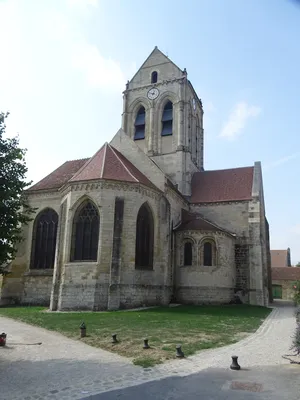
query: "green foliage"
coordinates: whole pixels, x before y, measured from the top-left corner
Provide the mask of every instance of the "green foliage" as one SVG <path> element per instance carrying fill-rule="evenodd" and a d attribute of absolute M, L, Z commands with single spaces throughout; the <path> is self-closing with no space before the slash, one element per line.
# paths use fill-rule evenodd
<path fill-rule="evenodd" d="M 19 147 L 19 137 L 9 138 L 4 138 L 5 130 L 6 129 L 5 120 L 9 115 L 1 112 L 0 115 L 0 275 L 6 274 L 8 265 L 14 258 L 16 254 L 16 244 L 22 240 L 22 225 L 27 223 L 32 219 L 30 215 L 34 210 L 28 204 L 25 196 L 24 191 L 32 182 L 26 182 L 26 177 L 27 169 L 25 159 L 26 150 Z"/>
<path fill-rule="evenodd" d="M 215 348 L 236 342 L 254 332 L 259 327 L 266 316 L 271 312 L 271 308 L 243 305 L 213 306 L 191 306 L 163 307 L 134 311 L 94 312 L 58 312 L 50 313 L 41 307 L 0 307 L 0 316 L 6 316 L 51 330 L 59 332 L 71 338 L 80 339 L 80 332 L 79 326 L 84 318 L 87 336 L 81 339 L 84 343 L 114 352 L 132 359 L 134 364 L 149 367 L 175 357 L 177 344 L 181 344 L 183 352 L 187 356 L 204 349 Z M 146 336 L 149 340 L 150 349 L 143 350 L 143 340 Z M 118 344 L 111 344 L 111 336 L 113 332 L 117 334 Z"/>
<path fill-rule="evenodd" d="M 296 265 L 296 267 L 300 267 L 300 263 L 299 261 Z"/>
<path fill-rule="evenodd" d="M 297 325 L 295 334 L 294 334 L 292 343 L 291 350 L 295 351 L 299 356 L 300 352 L 300 322 L 298 322 Z"/>
<path fill-rule="evenodd" d="M 295 304 L 300 304 L 300 281 L 295 281 L 297 282 L 293 282 L 292 287 L 294 291 L 294 299 L 293 297 Z"/>

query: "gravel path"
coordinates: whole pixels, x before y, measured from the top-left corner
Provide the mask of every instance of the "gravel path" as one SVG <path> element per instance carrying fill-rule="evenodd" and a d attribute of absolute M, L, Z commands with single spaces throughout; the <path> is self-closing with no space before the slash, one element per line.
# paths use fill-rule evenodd
<path fill-rule="evenodd" d="M 290 363 L 286 360 L 282 359 L 282 355 L 288 353 L 295 326 L 294 306 L 282 302 L 277 304 L 272 312 L 255 334 L 233 345 L 217 349 L 204 351 L 196 355 L 180 360 L 174 360 L 153 368 L 145 369 L 135 366 L 126 358 L 84 344 L 67 338 L 57 333 L 51 332 L 6 318 L 0 317 L 0 330 L 8 333 L 7 348 L 0 348 L 0 399 L 28 400 L 81 399 L 90 395 L 114 389 L 137 385 L 142 383 L 173 376 L 185 376 L 211 367 L 228 368 L 231 362 L 231 355 L 237 354 L 240 365 L 244 368 L 249 368 L 255 366 L 271 366 Z M 19 345 L 16 343 L 36 343 L 41 341 L 43 345 Z"/>

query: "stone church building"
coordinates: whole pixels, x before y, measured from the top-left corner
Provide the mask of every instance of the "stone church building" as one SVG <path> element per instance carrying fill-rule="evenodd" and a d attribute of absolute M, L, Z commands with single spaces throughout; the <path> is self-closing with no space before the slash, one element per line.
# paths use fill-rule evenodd
<path fill-rule="evenodd" d="M 11 273 L 2 280 L 1 303 L 37 304 L 50 306 L 50 310 L 112 310 L 149 305 L 167 305 L 171 302 L 190 304 L 216 303 L 223 304 L 229 303 L 238 295 L 243 302 L 258 305 L 267 305 L 269 301 L 270 270 L 269 229 L 266 219 L 261 164 L 256 161 L 253 166 L 220 170 L 204 170 L 204 151 L 203 106 L 186 74 L 156 47 L 128 84 L 123 94 L 122 126 L 110 143 L 105 143 L 91 158 L 68 161 L 26 191 L 30 204 L 37 209 L 33 221 L 24 228 L 24 241 L 19 245 L 17 257 L 10 265 Z"/>

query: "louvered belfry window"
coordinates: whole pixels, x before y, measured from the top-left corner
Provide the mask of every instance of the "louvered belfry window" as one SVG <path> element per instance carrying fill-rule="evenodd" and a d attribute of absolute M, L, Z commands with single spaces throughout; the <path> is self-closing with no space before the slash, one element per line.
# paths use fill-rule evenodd
<path fill-rule="evenodd" d="M 30 269 L 50 269 L 54 268 L 56 246 L 56 242 L 58 222 L 58 215 L 52 208 L 47 208 L 40 212 L 35 219 L 33 229 L 31 261 Z"/>
<path fill-rule="evenodd" d="M 145 120 L 146 116 L 145 109 L 143 106 L 141 106 L 138 111 L 135 121 L 135 130 L 134 139 L 136 140 L 145 138 Z"/>
<path fill-rule="evenodd" d="M 162 120 L 162 130 L 161 135 L 164 136 L 172 135 L 173 131 L 173 106 L 171 102 L 172 101 L 168 101 L 165 106 L 163 111 Z"/>

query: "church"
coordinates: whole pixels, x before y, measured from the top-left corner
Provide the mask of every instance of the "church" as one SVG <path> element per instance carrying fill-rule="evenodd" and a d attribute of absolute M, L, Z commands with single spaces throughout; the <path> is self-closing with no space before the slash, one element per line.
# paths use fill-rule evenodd
<path fill-rule="evenodd" d="M 265 209 L 261 163 L 256 161 L 252 166 L 219 170 L 204 170 L 204 139 L 202 103 L 188 78 L 186 69 L 182 70 L 156 47 L 127 85 L 123 95 L 122 126 L 110 142 L 105 144 L 90 158 L 68 161 L 26 191 L 28 201 L 36 210 L 33 220 L 23 228 L 24 239 L 18 246 L 17 256 L 10 266 L 11 273 L 2 279 L 1 304 L 46 305 L 52 310 L 114 310 L 156 305 L 168 305 L 173 302 L 184 304 L 230 304 L 238 299 L 244 303 L 263 306 L 268 305 L 271 295 L 269 230 Z"/>

